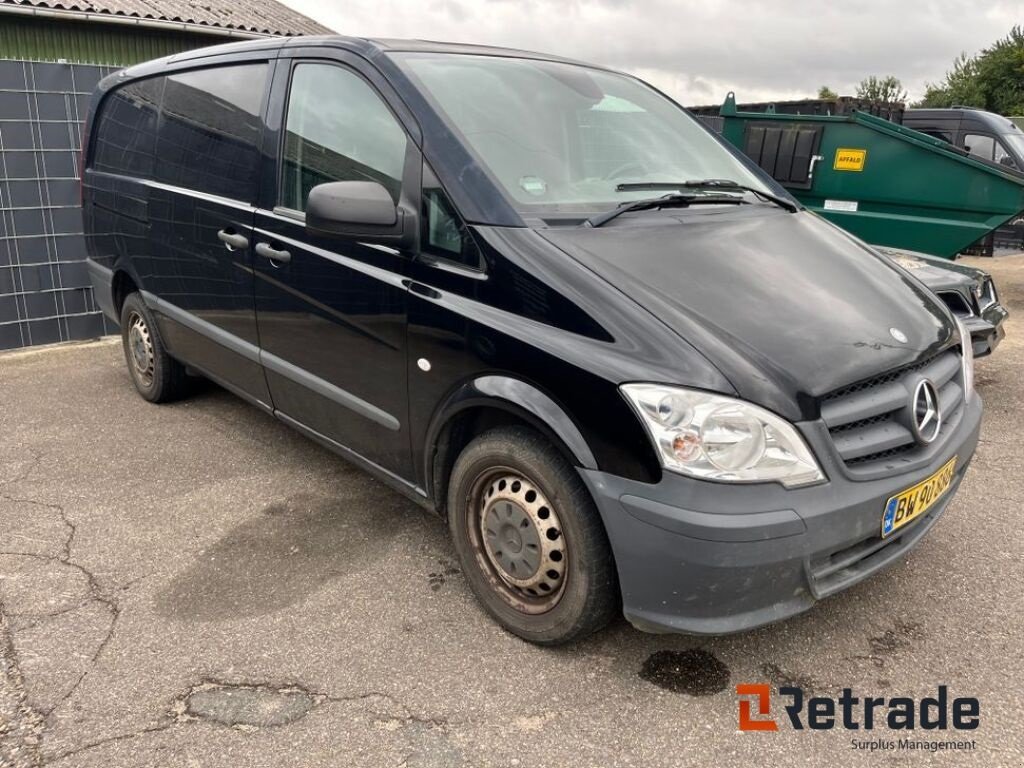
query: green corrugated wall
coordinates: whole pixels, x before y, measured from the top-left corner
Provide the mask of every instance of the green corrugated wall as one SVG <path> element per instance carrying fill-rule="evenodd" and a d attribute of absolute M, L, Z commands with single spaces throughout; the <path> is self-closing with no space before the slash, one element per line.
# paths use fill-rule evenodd
<path fill-rule="evenodd" d="M 69 62 L 117 66 L 121 67 L 187 50 L 228 42 L 232 38 L 203 34 L 192 34 L 115 24 L 26 18 L 0 12 L 0 59 L 47 61 L 65 60 Z"/>

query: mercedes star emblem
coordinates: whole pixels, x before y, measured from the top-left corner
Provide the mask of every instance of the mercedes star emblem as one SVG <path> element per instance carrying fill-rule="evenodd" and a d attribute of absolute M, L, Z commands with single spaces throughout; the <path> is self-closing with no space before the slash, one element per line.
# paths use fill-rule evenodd
<path fill-rule="evenodd" d="M 939 408 L 938 395 L 934 385 L 929 379 L 922 379 L 917 385 L 914 392 L 912 404 L 912 423 L 914 434 L 919 443 L 926 445 L 934 441 L 938 435 L 941 425 L 941 414 Z"/>

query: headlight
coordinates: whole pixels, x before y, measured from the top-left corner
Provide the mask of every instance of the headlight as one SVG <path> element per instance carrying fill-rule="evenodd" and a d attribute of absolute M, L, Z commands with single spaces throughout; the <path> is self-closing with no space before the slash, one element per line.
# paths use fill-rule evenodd
<path fill-rule="evenodd" d="M 995 288 L 994 282 L 990 276 L 986 275 L 979 280 L 974 289 L 975 295 L 978 301 L 979 310 L 983 311 L 987 309 L 998 301 L 998 297 Z"/>
<path fill-rule="evenodd" d="M 769 411 L 744 401 L 700 391 L 655 384 L 626 384 L 621 387 L 622 392 L 638 413 L 654 443 L 662 465 L 666 469 L 699 478 L 735 482 L 759 482 L 778 481 L 789 488 L 822 482 L 826 479 L 799 433 L 792 425 Z"/>
<path fill-rule="evenodd" d="M 961 339 L 962 357 L 962 371 L 965 391 L 965 395 L 969 395 L 973 391 L 974 383 L 974 363 L 973 344 L 970 333 L 962 321 L 958 318 L 954 317 L 958 326 Z"/>

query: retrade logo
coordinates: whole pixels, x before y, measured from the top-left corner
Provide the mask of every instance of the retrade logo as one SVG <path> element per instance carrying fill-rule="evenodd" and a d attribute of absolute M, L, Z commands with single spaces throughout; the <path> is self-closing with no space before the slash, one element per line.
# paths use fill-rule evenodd
<path fill-rule="evenodd" d="M 791 686 L 779 687 L 778 692 L 782 704 L 780 716 L 773 716 L 772 693 L 768 684 L 737 684 L 736 691 L 738 699 L 738 726 L 740 731 L 778 731 L 780 723 L 788 721 L 793 730 L 830 730 L 836 728 L 859 730 L 887 729 L 897 731 L 920 729 L 927 730 L 976 730 L 980 722 L 980 703 L 976 697 L 950 698 L 947 686 L 939 684 L 936 695 L 916 699 L 908 697 L 856 697 L 851 688 L 844 688 L 837 698 L 825 696 L 806 697 L 802 688 Z"/>
<path fill-rule="evenodd" d="M 736 691 L 739 696 L 739 729 L 743 731 L 778 731 L 778 724 L 772 719 L 762 719 L 766 716 L 770 714 L 770 687 L 766 684 L 737 684 Z M 752 716 L 751 707 L 756 701 L 757 713 L 761 719 L 756 719 Z"/>

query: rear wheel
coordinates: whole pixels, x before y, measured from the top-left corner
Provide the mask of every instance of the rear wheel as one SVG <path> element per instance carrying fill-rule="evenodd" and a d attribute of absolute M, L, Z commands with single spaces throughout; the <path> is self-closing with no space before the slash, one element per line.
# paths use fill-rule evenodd
<path fill-rule="evenodd" d="M 607 537 L 593 501 L 572 465 L 537 433 L 522 427 L 493 429 L 472 441 L 457 459 L 449 485 L 448 511 L 451 534 L 469 584 L 487 611 L 508 630 L 534 643 L 557 644 L 579 639 L 603 627 L 617 613 L 619 596 L 614 564 Z"/>
<path fill-rule="evenodd" d="M 125 299 L 121 313 L 122 342 L 128 368 L 136 389 L 143 398 L 154 403 L 168 402 L 182 397 L 187 392 L 187 378 L 184 367 L 168 355 L 151 311 L 145 305 L 139 293 L 135 291 Z"/>

